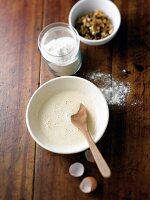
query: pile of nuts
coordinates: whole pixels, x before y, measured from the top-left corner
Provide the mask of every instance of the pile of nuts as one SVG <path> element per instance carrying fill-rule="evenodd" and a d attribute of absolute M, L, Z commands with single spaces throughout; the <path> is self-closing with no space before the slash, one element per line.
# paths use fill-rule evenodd
<path fill-rule="evenodd" d="M 113 32 L 113 28 L 112 24 L 110 20 L 104 13 L 99 10 L 97 10 L 92 12 L 91 12 L 83 16 L 78 18 L 76 22 L 75 27 L 80 35 L 88 39 L 96 40 L 104 38 L 111 34 Z"/>

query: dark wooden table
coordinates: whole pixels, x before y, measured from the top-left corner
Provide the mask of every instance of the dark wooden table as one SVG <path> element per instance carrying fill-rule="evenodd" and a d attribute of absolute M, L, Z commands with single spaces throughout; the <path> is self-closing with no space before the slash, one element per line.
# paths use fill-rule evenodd
<path fill-rule="evenodd" d="M 132 91 L 132 105 L 130 99 L 123 108 L 116 109 L 112 107 L 110 110 L 110 119 L 108 127 L 104 135 L 97 145 L 100 148 L 112 171 L 112 175 L 110 179 L 105 179 L 100 175 L 96 166 L 86 161 L 84 153 L 72 155 L 59 155 L 46 151 L 35 143 L 28 132 L 25 122 L 25 113 L 27 104 L 34 91 L 44 82 L 55 77 L 48 70 L 46 66 L 41 59 L 41 56 L 37 46 L 37 39 L 40 32 L 44 26 L 54 22 L 60 21 L 67 22 L 70 9 L 76 1 L 70 0 L 66 1 L 62 0 L 0 0 L 0 200 L 28 200 L 32 199 L 37 200 L 87 200 L 91 199 L 100 200 L 150 200 L 150 100 L 150 69 L 149 65 L 150 61 L 150 1 L 138 0 L 116 0 L 114 1 L 119 8 L 122 16 L 122 21 L 120 29 L 117 35 L 109 44 L 97 47 L 92 47 L 81 44 L 81 50 L 83 57 L 83 64 L 76 76 L 86 77 L 86 73 L 93 70 L 98 70 L 102 73 L 111 74 L 114 79 L 130 83 Z M 83 194 L 79 189 L 79 185 L 84 176 L 94 176 L 98 182 L 98 187 L 95 192 L 88 194 Z M 69 165 L 77 161 L 84 163 L 86 170 L 82 178 L 74 178 L 69 175 L 68 171 Z M 127 70 L 126 74 L 123 73 L 123 69 Z"/>

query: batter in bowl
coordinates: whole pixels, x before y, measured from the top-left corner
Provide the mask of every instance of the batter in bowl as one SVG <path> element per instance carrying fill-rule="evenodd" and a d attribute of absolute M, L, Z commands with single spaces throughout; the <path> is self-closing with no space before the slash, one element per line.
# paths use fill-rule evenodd
<path fill-rule="evenodd" d="M 44 136 L 52 146 L 54 145 L 61 148 L 69 148 L 71 143 L 72 148 L 73 147 L 78 146 L 81 144 L 86 143 L 84 136 L 71 122 L 70 116 L 76 113 L 80 107 L 80 103 L 84 104 L 86 107 L 88 111 L 88 121 L 89 129 L 93 138 L 94 138 L 95 126 L 95 115 L 96 109 L 95 111 L 94 103 L 92 97 L 86 95 L 80 91 L 76 90 L 68 90 L 61 92 L 57 93 L 51 97 L 45 102 L 41 108 L 39 113 L 40 129 L 42 133 Z"/>

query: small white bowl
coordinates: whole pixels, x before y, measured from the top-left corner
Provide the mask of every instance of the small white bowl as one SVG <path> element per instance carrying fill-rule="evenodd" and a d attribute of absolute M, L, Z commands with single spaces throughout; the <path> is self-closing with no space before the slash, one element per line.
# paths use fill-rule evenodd
<path fill-rule="evenodd" d="M 83 134 L 71 123 L 70 116 L 78 111 L 81 102 L 87 107 L 89 120 L 91 120 L 91 135 L 96 143 L 102 136 L 107 126 L 109 117 L 109 113 L 107 104 L 105 99 L 103 95 L 99 89 L 95 85 L 89 81 L 85 79 L 73 76 L 65 76 L 53 79 L 45 83 L 36 90 L 32 96 L 28 104 L 26 112 L 26 121 L 27 127 L 31 135 L 36 142 L 43 148 L 52 152 L 63 154 L 68 154 L 80 152 L 88 148 L 89 147 L 85 139 Z M 81 94 L 82 98 L 79 97 L 73 98 L 77 91 Z M 71 97 L 66 97 L 67 91 Z M 73 130 L 77 131 L 74 134 L 72 131 Z M 62 127 L 62 121 L 65 122 Z M 47 107 L 48 104 L 51 107 Z M 71 131 L 69 132 L 69 127 Z M 65 111 L 65 113 L 62 112 Z"/>
<path fill-rule="evenodd" d="M 121 16 L 119 10 L 115 4 L 112 1 L 108 0 L 79 0 L 71 9 L 69 15 L 69 24 L 75 27 L 75 23 L 78 17 L 80 17 L 92 11 L 94 11 L 97 9 L 98 9 L 103 12 L 108 16 L 111 21 L 113 26 L 113 33 L 105 38 L 97 40 L 93 40 L 87 39 L 81 36 L 80 35 L 80 39 L 83 43 L 94 46 L 102 45 L 108 43 L 116 34 L 120 26 L 121 20 Z"/>

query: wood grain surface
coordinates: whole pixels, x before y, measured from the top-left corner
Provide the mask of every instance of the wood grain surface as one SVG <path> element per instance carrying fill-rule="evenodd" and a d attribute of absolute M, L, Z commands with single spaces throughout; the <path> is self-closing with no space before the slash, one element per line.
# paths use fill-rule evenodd
<path fill-rule="evenodd" d="M 107 162 L 108 162 L 112 172 L 111 178 L 105 179 L 101 176 L 95 164 L 90 163 L 85 159 L 84 152 L 73 155 L 60 155 L 49 152 L 45 150 L 35 143 L 28 132 L 25 122 L 25 114 L 27 104 L 32 94 L 42 83 L 55 77 L 48 69 L 42 58 L 38 49 L 37 42 L 38 36 L 43 27 L 53 22 L 68 22 L 68 15 L 71 8 L 76 1 L 72 0 L 67 1 L 61 0 L 0 0 L 0 200 L 63 200 L 128 200 L 150 200 L 150 118 L 150 69 L 149 65 L 150 59 L 150 1 L 138 0 L 114 0 L 121 13 L 122 20 L 120 29 L 116 36 L 112 41 L 105 45 L 97 47 L 93 47 L 81 44 L 81 50 L 83 61 L 82 67 L 76 75 L 82 77 L 87 78 L 87 74 L 94 71 L 112 75 L 113 79 L 130 84 L 130 95 L 126 104 L 123 108 L 110 107 L 110 120 L 106 131 L 103 137 L 97 144 Z M 79 189 L 79 184 L 84 176 L 94 176 L 98 182 L 98 187 L 92 194 L 83 194 Z M 80 178 L 74 178 L 69 175 L 68 171 L 69 167 L 72 163 L 77 161 L 83 163 L 85 167 L 85 174 Z M 123 73 L 124 68 L 127 73 Z"/>

